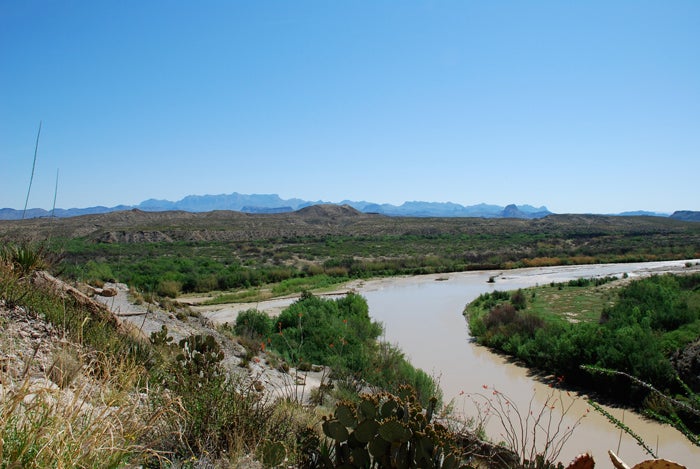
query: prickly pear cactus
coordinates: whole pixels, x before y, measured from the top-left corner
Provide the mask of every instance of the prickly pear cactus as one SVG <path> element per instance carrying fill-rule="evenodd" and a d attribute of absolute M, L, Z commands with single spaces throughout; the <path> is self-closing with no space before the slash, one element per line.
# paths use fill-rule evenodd
<path fill-rule="evenodd" d="M 463 467 L 450 434 L 446 428 L 432 419 L 437 401 L 432 399 L 427 409 L 423 409 L 411 387 L 402 387 L 397 396 L 387 393 L 376 395 L 365 395 L 359 404 L 344 402 L 338 404 L 332 417 L 327 417 L 322 424 L 324 435 L 332 441 L 333 453 L 330 458 L 319 457 L 317 461 L 323 463 L 320 467 L 371 467 L 434 468 L 449 469 Z"/>
<path fill-rule="evenodd" d="M 286 456 L 286 449 L 281 442 L 264 441 L 259 450 L 262 461 L 266 467 L 275 467 L 281 464 Z"/>
<path fill-rule="evenodd" d="M 586 453 L 579 455 L 568 465 L 566 469 L 593 469 L 595 465 L 594 458 L 590 455 Z"/>

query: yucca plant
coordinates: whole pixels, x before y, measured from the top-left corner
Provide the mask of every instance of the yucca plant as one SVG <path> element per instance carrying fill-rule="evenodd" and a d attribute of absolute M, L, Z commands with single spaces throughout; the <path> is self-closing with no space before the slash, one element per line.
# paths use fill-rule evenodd
<path fill-rule="evenodd" d="M 5 244 L 0 250 L 0 260 L 11 267 L 17 277 L 26 277 L 34 271 L 48 268 L 50 264 L 48 252 L 44 244 L 38 243 L 23 242 L 19 244 Z"/>

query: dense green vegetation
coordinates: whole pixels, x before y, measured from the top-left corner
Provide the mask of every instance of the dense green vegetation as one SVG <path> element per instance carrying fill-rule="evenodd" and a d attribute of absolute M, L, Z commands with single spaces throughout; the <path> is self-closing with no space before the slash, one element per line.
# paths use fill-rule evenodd
<path fill-rule="evenodd" d="M 141 290 L 156 292 L 163 289 L 164 281 L 181 293 L 246 289 L 282 283 L 274 295 L 314 288 L 306 279 L 320 277 L 324 286 L 340 283 L 350 278 L 436 273 L 484 269 L 612 262 L 630 262 L 669 259 L 693 258 L 697 255 L 693 238 L 686 235 L 661 239 L 647 233 L 617 235 L 601 233 L 571 235 L 507 232 L 406 234 L 353 236 L 329 234 L 316 236 L 235 241 L 99 242 L 89 238 L 54 239 L 50 248 L 66 257 L 61 269 L 63 276 L 84 281 L 117 279 Z"/>
<path fill-rule="evenodd" d="M 436 382 L 422 370 L 414 368 L 405 358 L 402 352 L 394 346 L 378 341 L 382 331 L 381 325 L 371 320 L 366 300 L 360 295 L 350 294 L 338 299 L 323 299 L 305 292 L 300 299 L 287 308 L 276 318 L 270 318 L 264 313 L 249 309 L 237 317 L 234 329 L 236 333 L 268 347 L 277 352 L 290 365 L 304 369 L 316 364 L 332 367 L 334 378 L 347 383 L 366 383 L 377 388 L 396 393 L 401 385 L 409 385 L 415 389 L 422 403 L 426 406 L 431 397 L 441 398 L 441 392 Z"/>
<path fill-rule="evenodd" d="M 528 306 L 552 289 L 562 293 L 564 288 L 578 289 L 575 282 L 565 285 L 554 285 L 510 293 L 498 292 L 482 295 L 466 308 L 471 333 L 480 343 L 512 355 L 527 365 L 556 376 L 570 384 L 581 386 L 627 404 L 645 405 L 658 412 L 658 403 L 649 397 L 649 389 L 623 375 L 599 373 L 592 375 L 580 366 L 587 365 L 619 371 L 651 385 L 668 395 L 685 394 L 685 390 L 678 382 L 676 373 L 669 360 L 670 354 L 700 337 L 700 274 L 683 276 L 663 275 L 633 281 L 618 290 L 610 306 L 605 295 L 600 295 L 598 315 L 584 315 L 573 320 L 562 314 Z M 697 422 L 693 417 L 691 421 L 697 431 Z"/>
<path fill-rule="evenodd" d="M 271 335 L 271 345 L 293 363 L 298 363 L 303 359 L 313 363 L 334 364 L 335 368 L 359 373 L 370 365 L 370 358 L 375 349 L 375 344 L 382 331 L 381 326 L 370 319 L 366 300 L 359 295 L 351 294 L 337 300 L 322 299 L 306 293 L 302 298 L 283 311 L 277 319 L 275 333 Z"/>

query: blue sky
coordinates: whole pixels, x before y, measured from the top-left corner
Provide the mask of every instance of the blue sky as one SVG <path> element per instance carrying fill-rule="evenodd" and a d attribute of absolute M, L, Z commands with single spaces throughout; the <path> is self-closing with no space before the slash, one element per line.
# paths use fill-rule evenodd
<path fill-rule="evenodd" d="M 663 212 L 700 207 L 700 1 L 201 1 L 0 1 L 0 207 L 24 208 L 38 126 L 43 122 L 29 207 L 51 208 L 58 171 L 57 208 L 138 203 L 149 198 L 177 200 L 189 194 L 276 193 L 282 197 L 337 202 L 346 199 L 399 204 L 405 201 L 545 205 L 556 213 L 609 213 L 640 209 Z"/>

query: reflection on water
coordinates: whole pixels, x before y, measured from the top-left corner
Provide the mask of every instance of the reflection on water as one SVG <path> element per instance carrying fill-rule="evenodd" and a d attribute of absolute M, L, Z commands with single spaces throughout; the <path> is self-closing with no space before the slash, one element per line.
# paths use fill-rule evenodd
<path fill-rule="evenodd" d="M 385 325 L 386 340 L 399 345 L 413 364 L 436 376 L 440 382 L 446 401 L 454 399 L 456 409 L 473 416 L 476 410 L 468 395 L 484 391 L 484 385 L 506 393 L 522 412 L 527 409 L 534 393 L 533 410 L 538 412 L 552 391 L 550 387 L 529 377 L 526 370 L 470 341 L 467 324 L 462 314 L 465 305 L 482 293 L 496 289 L 509 290 L 585 277 L 628 274 L 632 276 L 660 272 L 668 266 L 683 267 L 684 261 L 673 262 L 576 266 L 523 269 L 500 273 L 495 284 L 487 283 L 488 278 L 499 272 L 473 272 L 450 274 L 447 281 L 436 281 L 437 275 L 366 282 L 359 291 L 368 301 L 371 316 Z M 607 449 L 617 451 L 629 463 L 635 463 L 649 458 L 630 436 L 622 435 L 603 417 L 592 410 L 587 413 L 588 406 L 584 398 L 576 396 L 575 403 L 565 417 L 563 427 L 573 425 L 579 416 L 586 416 L 560 455 L 560 460 L 566 462 L 582 452 L 591 452 L 601 467 L 608 467 Z M 680 462 L 691 468 L 691 461 L 700 461 L 700 448 L 694 447 L 678 432 L 670 427 L 647 421 L 635 414 L 617 409 L 607 409 L 639 434 L 662 457 Z M 501 430 L 493 418 L 487 430 L 495 441 Z"/>

